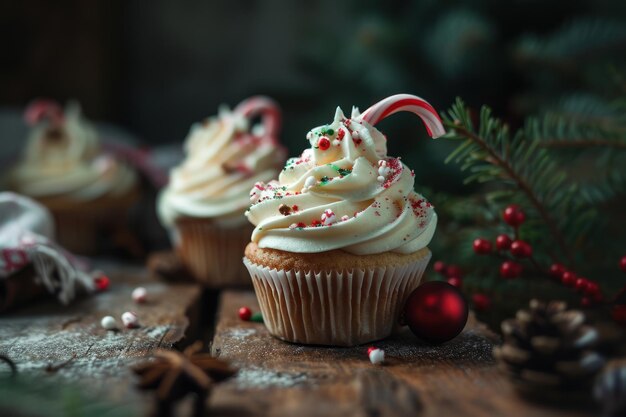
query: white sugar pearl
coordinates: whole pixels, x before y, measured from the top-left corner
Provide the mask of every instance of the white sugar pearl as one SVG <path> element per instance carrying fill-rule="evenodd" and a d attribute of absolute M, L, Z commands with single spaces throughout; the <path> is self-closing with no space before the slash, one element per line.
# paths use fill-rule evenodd
<path fill-rule="evenodd" d="M 104 329 L 109 330 L 113 330 L 117 328 L 117 324 L 115 318 L 111 316 L 106 316 L 101 319 L 101 325 Z"/>
<path fill-rule="evenodd" d="M 143 287 L 136 287 L 132 292 L 132 299 L 137 303 L 144 303 L 147 299 L 147 290 Z"/>
<path fill-rule="evenodd" d="M 347 215 L 345 215 L 341 217 L 342 222 L 343 221 L 345 221 L 349 220 L 349 216 Z"/>
<path fill-rule="evenodd" d="M 137 315 L 133 312 L 124 312 L 121 317 L 123 323 L 126 328 L 134 328 L 139 327 L 139 323 Z"/>
<path fill-rule="evenodd" d="M 381 364 L 384 362 L 385 358 L 385 354 L 384 350 L 380 349 L 373 349 L 369 354 L 369 358 L 372 364 L 377 365 Z"/>
<path fill-rule="evenodd" d="M 383 182 L 385 181 L 385 177 L 381 176 L 378 176 L 377 179 L 379 182 Z"/>

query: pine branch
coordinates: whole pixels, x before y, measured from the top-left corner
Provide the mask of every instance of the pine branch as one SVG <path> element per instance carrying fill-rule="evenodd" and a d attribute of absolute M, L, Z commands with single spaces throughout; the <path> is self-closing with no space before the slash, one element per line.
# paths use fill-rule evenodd
<path fill-rule="evenodd" d="M 540 144 L 541 147 L 550 148 L 593 148 L 597 147 L 606 148 L 626 149 L 626 142 L 619 142 L 611 140 L 597 139 L 544 139 Z"/>
<path fill-rule="evenodd" d="M 506 176 L 511 179 L 526 196 L 537 211 L 551 232 L 560 249 L 565 255 L 568 260 L 572 263 L 573 259 L 571 251 L 566 244 L 565 239 L 549 211 L 522 175 L 516 171 L 509 161 L 510 147 L 506 146 L 503 156 L 494 148 L 489 145 L 486 139 L 462 126 L 461 120 L 445 121 L 446 126 L 454 130 L 458 135 L 469 139 L 489 155 L 486 159 L 490 164 L 498 166 L 503 170 Z M 457 102 L 457 105 L 463 105 L 463 102 Z M 486 108 L 482 108 L 484 113 Z"/>

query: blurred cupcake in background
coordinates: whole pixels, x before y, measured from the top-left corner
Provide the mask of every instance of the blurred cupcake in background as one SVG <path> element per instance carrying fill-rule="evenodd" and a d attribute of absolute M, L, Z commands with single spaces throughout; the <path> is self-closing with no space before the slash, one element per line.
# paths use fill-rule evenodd
<path fill-rule="evenodd" d="M 257 183 L 269 181 L 279 173 L 286 157 L 286 151 L 278 141 L 281 117 L 277 104 L 269 98 L 257 96 L 244 101 L 231 111 L 226 107 L 220 107 L 218 115 L 192 126 L 184 146 L 186 157 L 182 163 L 171 171 L 169 185 L 162 191 L 158 203 L 158 211 L 162 222 L 169 229 L 177 254 L 196 279 L 209 287 L 239 286 L 250 285 L 250 278 L 241 261 L 245 247 L 249 240 L 253 229 L 243 214 L 250 205 L 250 189 Z M 252 123 L 260 117 L 260 123 Z"/>
<path fill-rule="evenodd" d="M 139 197 L 139 179 L 137 173 L 129 166 L 102 149 L 96 130 L 83 116 L 78 102 L 69 102 L 64 110 L 56 102 L 45 100 L 36 100 L 27 107 L 24 120 L 32 127 L 22 156 L 15 166 L 11 167 L 5 178 L 7 188 L 37 200 L 52 212 L 56 225 L 58 243 L 77 254 L 92 255 L 96 253 L 103 236 L 109 236 L 127 227 L 128 211 Z"/>

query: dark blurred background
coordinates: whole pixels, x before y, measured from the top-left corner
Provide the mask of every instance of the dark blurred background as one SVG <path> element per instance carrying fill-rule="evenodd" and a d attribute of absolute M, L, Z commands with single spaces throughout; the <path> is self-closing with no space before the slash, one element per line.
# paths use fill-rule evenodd
<path fill-rule="evenodd" d="M 515 127 L 526 115 L 537 114 L 547 108 L 588 105 L 601 97 L 624 64 L 626 48 L 626 1 L 481 0 L 469 1 L 354 1 L 312 0 L 301 2 L 273 0 L 185 1 L 39 1 L 4 1 L 0 6 L 0 123 L 13 124 L 26 104 L 35 97 L 50 97 L 61 101 L 77 98 L 89 119 L 114 124 L 133 134 L 142 145 L 154 146 L 169 143 L 182 143 L 192 123 L 216 112 L 221 102 L 233 106 L 249 95 L 262 93 L 272 96 L 283 106 L 285 123 L 283 139 L 294 155 L 302 150 L 307 129 L 330 121 L 338 104 L 348 113 L 353 104 L 364 109 L 379 99 L 398 92 L 415 93 L 427 99 L 440 111 L 446 110 L 459 95 L 472 107 L 487 104 Z M 452 144 L 416 140 L 425 137 L 423 126 L 411 115 L 399 115 L 379 125 L 390 138 L 390 155 L 401 155 L 418 173 L 418 183 L 455 192 L 462 188 L 458 169 L 442 163 Z M 23 139 L 0 128 L 0 140 L 7 148 L 17 148 Z"/>

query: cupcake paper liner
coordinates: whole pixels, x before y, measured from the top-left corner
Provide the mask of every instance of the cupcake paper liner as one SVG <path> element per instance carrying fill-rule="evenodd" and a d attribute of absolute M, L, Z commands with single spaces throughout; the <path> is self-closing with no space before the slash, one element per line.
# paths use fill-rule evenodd
<path fill-rule="evenodd" d="M 179 256 L 195 278 L 204 285 L 211 288 L 236 287 L 250 287 L 250 278 L 241 262 L 241 256 L 250 238 L 253 229 L 251 225 L 246 224 L 236 228 L 226 228 L 216 225 L 210 220 L 195 219 L 191 220 L 187 219 L 176 223 L 175 240 L 176 250 Z"/>
<path fill-rule="evenodd" d="M 57 202 L 50 204 L 46 199 L 40 202 L 47 207 L 53 215 L 55 223 L 55 238 L 58 243 L 71 252 L 83 255 L 97 255 L 103 234 L 109 235 L 128 230 L 129 212 L 138 199 L 138 192 L 134 190 L 123 196 L 102 198 L 87 202 L 71 202 L 61 203 Z"/>
<path fill-rule="evenodd" d="M 370 342 L 388 337 L 394 329 L 407 297 L 419 284 L 432 254 L 428 252 L 424 257 L 410 263 L 365 270 L 358 269 L 339 271 L 325 271 L 319 272 L 291 270 L 286 271 L 273 269 L 252 263 L 247 257 L 243 261 L 251 276 L 265 324 L 271 334 L 286 341 L 307 344 L 343 346 L 351 346 Z"/>

